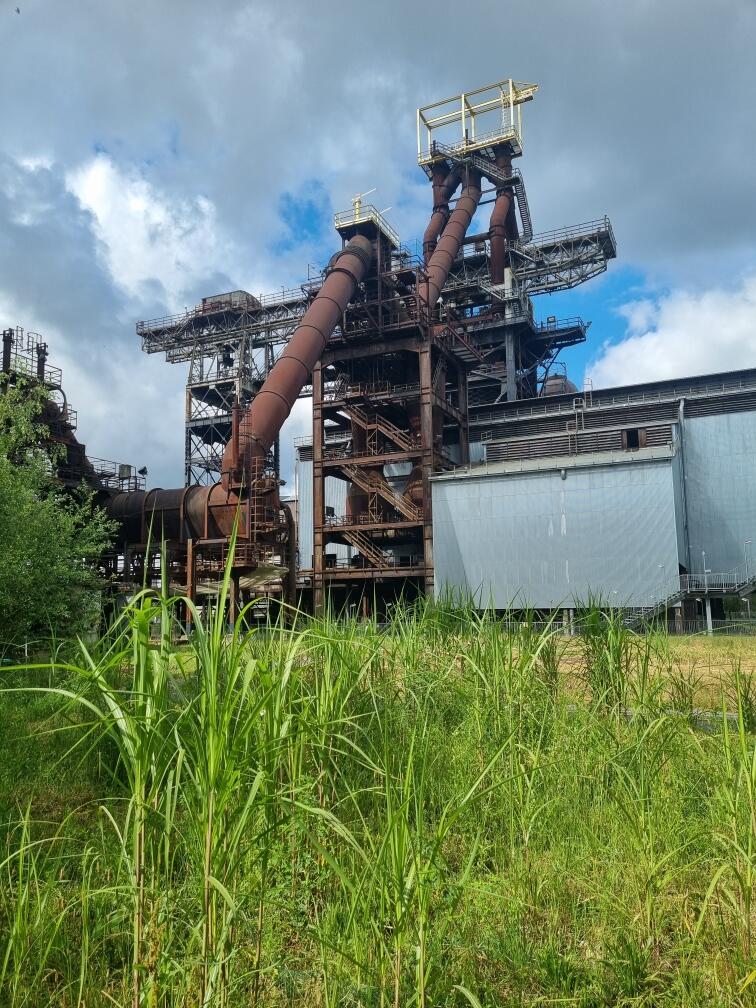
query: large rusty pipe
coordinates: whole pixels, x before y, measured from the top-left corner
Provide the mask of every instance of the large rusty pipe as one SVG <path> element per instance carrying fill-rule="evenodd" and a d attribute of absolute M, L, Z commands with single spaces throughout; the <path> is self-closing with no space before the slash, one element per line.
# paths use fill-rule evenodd
<path fill-rule="evenodd" d="M 423 235 L 423 249 L 424 263 L 428 263 L 436 247 L 439 236 L 443 231 L 449 218 L 449 201 L 461 180 L 458 168 L 453 168 L 448 174 L 446 163 L 439 163 L 432 168 L 433 213 Z"/>
<path fill-rule="evenodd" d="M 474 215 L 481 197 L 481 177 L 479 172 L 470 169 L 455 208 L 451 214 L 435 250 L 426 267 L 427 281 L 421 288 L 421 295 L 429 311 L 433 310 Z"/>
<path fill-rule="evenodd" d="M 490 275 L 492 283 L 499 284 L 504 282 L 506 263 L 506 245 L 508 226 L 508 220 L 513 204 L 513 189 L 509 186 L 498 186 L 497 191 L 497 196 L 490 220 L 489 232 L 490 244 Z M 496 166 L 511 173 L 511 156 L 497 151 L 495 159 Z"/>
<path fill-rule="evenodd" d="M 259 476 L 266 452 L 270 448 L 355 290 L 372 262 L 372 242 L 357 235 L 333 258 L 325 282 L 260 391 L 243 417 L 238 420 L 238 407 L 234 410 L 233 435 L 224 453 L 223 466 L 223 483 L 210 487 L 196 486 L 174 490 L 141 491 L 116 494 L 106 505 L 109 514 L 121 522 L 120 542 L 141 542 L 153 527 L 154 535 L 183 540 L 231 535 L 237 515 L 241 521 L 241 535 L 245 534 L 249 520 L 248 505 L 229 484 L 232 470 L 247 478 Z"/>
<path fill-rule="evenodd" d="M 239 423 L 239 458 L 235 457 L 233 444 L 226 447 L 222 466 L 225 483 L 234 471 L 245 480 L 254 479 L 261 471 L 266 453 L 272 445 L 340 319 L 355 290 L 370 266 L 373 254 L 372 242 L 360 235 L 352 238 L 341 252 L 332 259 L 324 284 L 293 334 L 287 346 Z"/>

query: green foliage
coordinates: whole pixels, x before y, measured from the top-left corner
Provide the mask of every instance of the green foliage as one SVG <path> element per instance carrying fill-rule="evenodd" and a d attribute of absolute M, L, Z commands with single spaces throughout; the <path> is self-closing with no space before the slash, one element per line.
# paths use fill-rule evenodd
<path fill-rule="evenodd" d="M 664 665 L 666 641 L 633 636 L 610 620 L 591 620 L 585 646 L 586 681 L 566 684 L 558 657 L 565 639 L 527 619 L 511 630 L 493 615 L 427 603 L 397 609 L 388 628 L 324 618 L 227 635 L 223 612 L 193 613 L 194 631 L 188 646 L 172 643 L 181 600 L 142 593 L 95 648 L 81 647 L 77 661 L 12 671 L 14 689 L 0 695 L 14 737 L 0 744 L 20 770 L 1 779 L 17 802 L 0 845 L 0 1004 L 171 1008 L 316 1005 L 331 1008 L 542 1006 L 746 1006 L 754 1003 L 754 885 L 756 881 L 756 749 L 749 719 L 750 685 L 736 666 L 722 694 L 728 713 L 701 730 L 686 710 L 671 709 L 651 671 L 650 649 Z M 34 731 L 23 751 L 23 722 Z"/>
<path fill-rule="evenodd" d="M 49 453 L 43 449 L 43 431 L 35 421 L 43 402 L 42 393 L 32 387 L 14 387 L 0 395 L 0 654 L 28 640 L 74 634 L 93 624 L 99 603 L 95 565 L 111 535 L 112 525 L 85 488 L 75 494 L 65 493 L 55 482 Z"/>

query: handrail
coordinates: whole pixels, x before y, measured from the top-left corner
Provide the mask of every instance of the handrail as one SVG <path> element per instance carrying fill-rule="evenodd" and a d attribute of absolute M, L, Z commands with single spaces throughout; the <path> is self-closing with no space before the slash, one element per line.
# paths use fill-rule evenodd
<path fill-rule="evenodd" d="M 536 234 L 527 242 L 513 242 L 514 246 L 525 249 L 591 235 L 604 230 L 613 238 L 613 228 L 607 215 L 581 224 L 554 229 Z"/>
<path fill-rule="evenodd" d="M 681 397 L 703 397 L 719 392 L 756 390 L 756 379 L 750 382 L 740 379 L 736 381 L 707 384 L 703 388 L 692 384 L 685 386 L 673 385 L 669 388 L 655 392 L 633 392 L 621 396 L 604 394 L 602 390 L 594 390 L 591 409 L 598 409 L 603 407 L 620 406 L 640 402 L 665 402 L 672 401 Z M 521 407 L 496 413 L 495 418 L 502 422 L 506 422 L 525 417 L 574 412 L 572 403 L 548 401 L 559 397 L 545 397 L 537 406 Z M 487 417 L 479 413 L 475 419 L 494 419 L 493 415 Z"/>

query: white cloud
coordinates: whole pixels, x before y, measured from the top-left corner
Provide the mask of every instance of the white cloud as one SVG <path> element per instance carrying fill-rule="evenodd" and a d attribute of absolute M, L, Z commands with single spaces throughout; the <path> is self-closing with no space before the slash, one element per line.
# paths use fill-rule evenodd
<path fill-rule="evenodd" d="M 756 366 L 756 273 L 745 278 L 736 289 L 680 290 L 670 292 L 654 299 L 647 298 L 626 304 L 621 310 L 627 321 L 627 337 L 616 344 L 604 344 L 598 357 L 587 367 L 587 375 L 598 388 L 684 376 L 691 376 Z"/>
<path fill-rule="evenodd" d="M 119 166 L 108 156 L 100 154 L 66 175 L 66 182 L 69 189 L 94 217 L 97 236 L 102 244 L 113 281 L 131 295 L 140 298 L 156 281 L 161 284 L 171 309 L 180 310 L 186 291 L 205 279 L 208 273 L 232 269 L 235 258 L 235 244 L 218 226 L 215 207 L 207 197 L 197 196 L 193 199 L 173 199 L 160 191 L 137 172 Z"/>

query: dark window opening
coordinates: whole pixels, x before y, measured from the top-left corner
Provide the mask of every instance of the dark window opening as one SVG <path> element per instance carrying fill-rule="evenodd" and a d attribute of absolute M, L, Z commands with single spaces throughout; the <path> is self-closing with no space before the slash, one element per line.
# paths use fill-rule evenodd
<path fill-rule="evenodd" d="M 627 429 L 622 432 L 622 437 L 623 447 L 627 450 L 636 450 L 646 446 L 646 433 L 645 429 L 636 428 L 638 429 Z"/>

